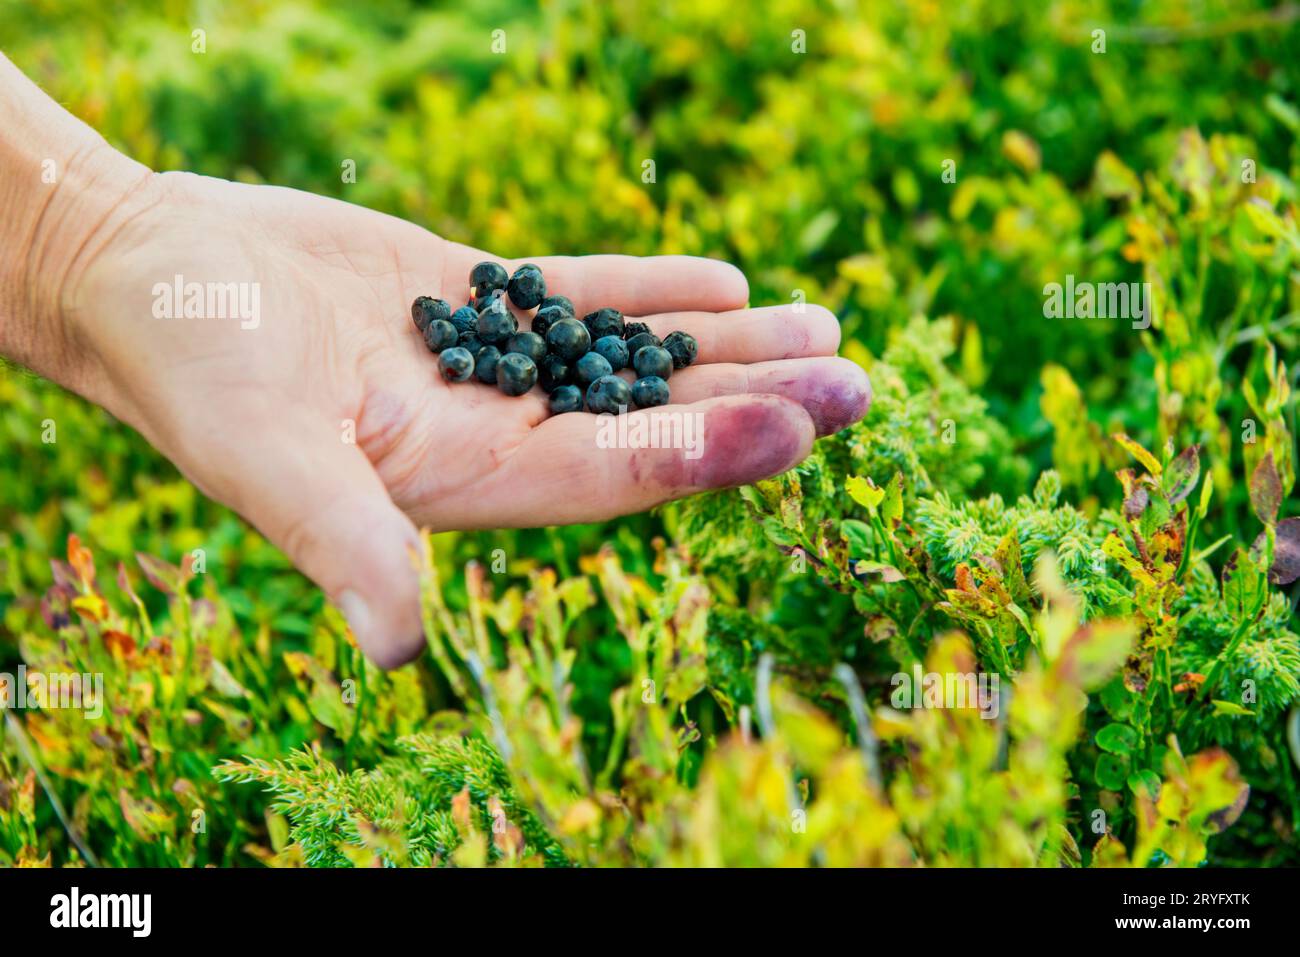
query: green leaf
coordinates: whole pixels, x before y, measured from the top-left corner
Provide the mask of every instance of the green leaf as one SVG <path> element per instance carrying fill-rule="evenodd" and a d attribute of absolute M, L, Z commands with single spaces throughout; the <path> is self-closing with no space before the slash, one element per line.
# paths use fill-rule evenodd
<path fill-rule="evenodd" d="M 1265 577 L 1247 552 L 1239 547 L 1225 565 L 1222 572 L 1222 594 L 1225 607 L 1235 620 L 1242 622 L 1253 620 L 1261 609 L 1267 597 L 1267 585 Z"/>
<path fill-rule="evenodd" d="M 1212 704 L 1216 715 L 1239 716 L 1253 716 L 1255 712 L 1236 703 L 1219 699 L 1212 699 Z"/>
<path fill-rule="evenodd" d="M 897 472 L 887 485 L 881 510 L 881 517 L 887 529 L 891 530 L 901 523 L 904 511 L 903 500 L 904 479 L 902 472 Z"/>
<path fill-rule="evenodd" d="M 871 529 L 866 523 L 853 519 L 846 519 L 839 524 L 841 537 L 849 547 L 849 557 L 856 559 L 871 553 L 874 546 Z"/>
<path fill-rule="evenodd" d="M 1287 232 L 1285 224 L 1272 208 L 1261 199 L 1254 197 L 1242 205 L 1247 217 L 1258 231 L 1271 238 L 1278 239 L 1286 238 Z"/>
<path fill-rule="evenodd" d="M 877 487 L 870 479 L 857 476 L 850 476 L 845 483 L 845 489 L 854 501 L 874 513 L 885 496 L 885 491 Z"/>
<path fill-rule="evenodd" d="M 1207 473 L 1202 489 L 1197 509 L 1197 515 L 1199 519 L 1204 519 L 1207 513 L 1213 494 L 1213 477 L 1211 473 Z"/>
<path fill-rule="evenodd" d="M 1159 477 L 1163 470 L 1153 455 L 1137 442 L 1124 433 L 1118 433 L 1113 436 L 1114 440 L 1126 450 L 1145 467 L 1152 476 Z"/>
<path fill-rule="evenodd" d="M 1125 756 L 1132 754 L 1137 747 L 1139 742 L 1138 734 L 1133 728 L 1125 724 L 1112 723 L 1105 726 L 1098 731 L 1095 738 L 1097 746 L 1103 750 L 1115 754 Z"/>
<path fill-rule="evenodd" d="M 1161 777 L 1150 769 L 1140 769 L 1129 774 L 1126 782 L 1130 791 L 1137 795 L 1144 794 L 1154 802 L 1159 796 L 1162 785 Z"/>
<path fill-rule="evenodd" d="M 1104 752 L 1098 758 L 1094 771 L 1094 779 L 1099 786 L 1108 790 L 1118 791 L 1125 787 L 1127 780 L 1129 763 L 1126 757 Z"/>

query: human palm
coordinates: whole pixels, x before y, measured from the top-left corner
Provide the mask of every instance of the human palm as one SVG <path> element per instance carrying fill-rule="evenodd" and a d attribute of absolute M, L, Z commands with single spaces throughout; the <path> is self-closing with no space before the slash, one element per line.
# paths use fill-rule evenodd
<path fill-rule="evenodd" d="M 549 416 L 544 392 L 511 398 L 483 384 L 447 384 L 410 320 L 409 304 L 418 294 L 465 302 L 471 265 L 495 256 L 439 238 L 413 224 L 345 203 L 291 190 L 171 173 L 149 177 L 94 239 L 64 298 L 98 363 L 88 394 L 142 432 L 205 493 L 241 512 L 340 604 L 367 654 L 385 666 L 409 660 L 422 648 L 416 584 L 408 555 L 417 524 L 435 529 L 540 526 L 610 518 L 704 489 L 741 484 L 788 469 L 808 453 L 814 436 L 843 428 L 865 412 L 870 389 L 859 367 L 834 356 L 840 334 L 835 316 L 817 306 L 748 309 L 744 276 L 725 263 L 686 257 L 535 257 L 551 291 L 571 298 L 579 314 L 608 305 L 646 323 L 659 335 L 681 328 L 699 340 L 698 363 L 671 376 L 672 405 L 654 411 L 700 413 L 703 427 L 698 453 L 678 448 L 603 448 L 596 438 L 601 420 L 587 413 Z M 178 274 L 185 283 L 250 283 L 260 295 L 258 323 L 231 318 L 156 318 L 157 284 L 170 285 Z"/>

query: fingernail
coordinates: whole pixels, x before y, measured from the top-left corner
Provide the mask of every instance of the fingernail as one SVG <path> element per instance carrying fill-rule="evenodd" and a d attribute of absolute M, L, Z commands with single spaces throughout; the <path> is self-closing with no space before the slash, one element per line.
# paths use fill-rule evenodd
<path fill-rule="evenodd" d="M 872 395 L 869 378 L 860 367 L 845 362 L 846 369 L 840 374 L 816 379 L 808 383 L 805 392 L 797 397 L 812 418 L 819 436 L 833 434 L 860 420 L 868 410 Z"/>

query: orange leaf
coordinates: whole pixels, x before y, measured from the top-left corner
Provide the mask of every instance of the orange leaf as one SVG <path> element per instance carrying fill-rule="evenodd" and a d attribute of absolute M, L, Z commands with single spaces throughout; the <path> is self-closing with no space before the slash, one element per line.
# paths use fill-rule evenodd
<path fill-rule="evenodd" d="M 68 535 L 68 559 L 80 578 L 84 586 L 88 588 L 92 586 L 95 578 L 95 568 L 93 556 L 90 550 L 82 546 L 78 537 L 74 532 Z"/>
<path fill-rule="evenodd" d="M 116 630 L 110 629 L 103 632 L 103 639 L 105 647 L 115 656 L 119 654 L 124 658 L 131 658 L 136 652 L 136 642 L 130 635 Z"/>

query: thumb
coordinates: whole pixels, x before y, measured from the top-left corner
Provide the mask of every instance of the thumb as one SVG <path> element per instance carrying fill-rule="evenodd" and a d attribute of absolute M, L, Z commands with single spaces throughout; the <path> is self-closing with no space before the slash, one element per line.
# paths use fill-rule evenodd
<path fill-rule="evenodd" d="M 289 557 L 296 567 L 318 584 L 344 614 L 364 654 L 381 667 L 394 668 L 415 659 L 425 647 L 419 601 L 419 582 L 412 558 L 419 541 L 416 529 L 404 513 L 396 507 L 368 459 L 357 445 L 343 442 L 337 432 L 294 429 L 292 443 L 285 440 L 288 430 L 278 429 L 258 441 L 241 440 L 242 475 L 236 480 L 232 505 Z"/>

